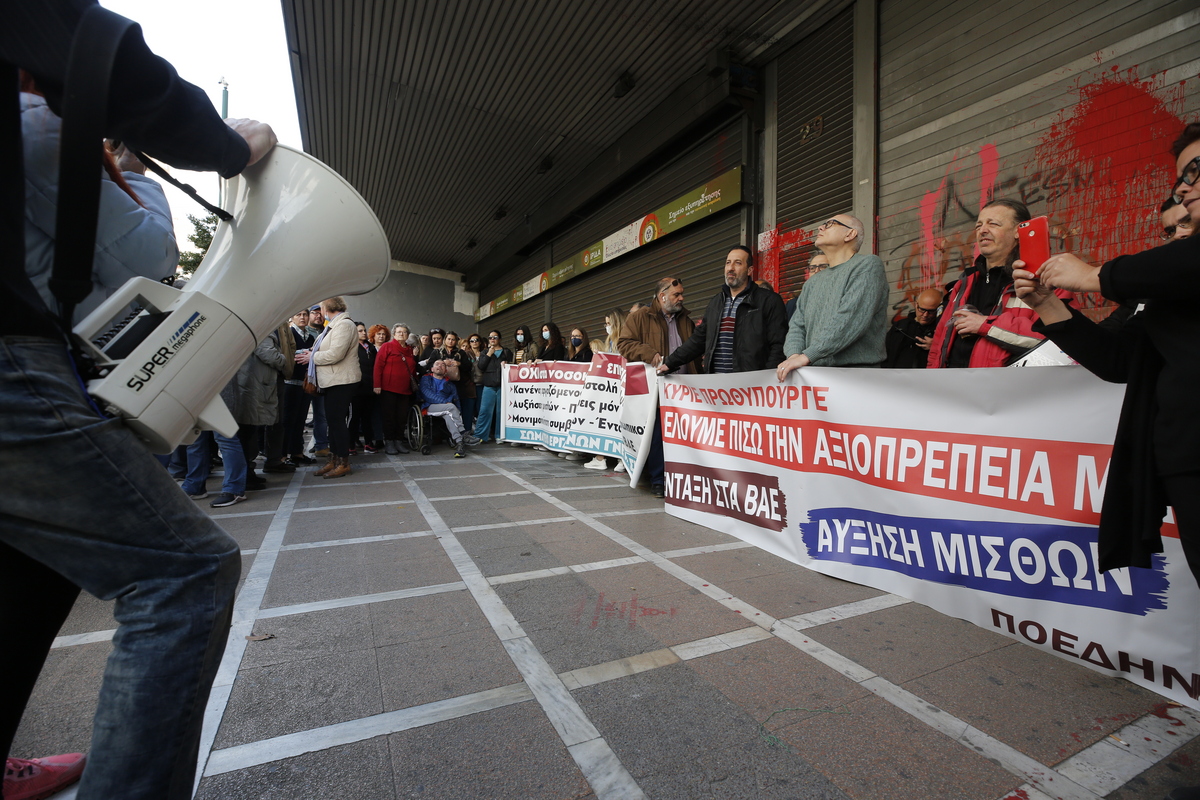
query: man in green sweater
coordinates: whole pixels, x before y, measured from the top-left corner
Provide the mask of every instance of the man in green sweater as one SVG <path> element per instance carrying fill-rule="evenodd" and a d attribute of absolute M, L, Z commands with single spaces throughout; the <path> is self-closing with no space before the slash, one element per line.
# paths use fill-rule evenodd
<path fill-rule="evenodd" d="M 886 358 L 885 341 L 888 318 L 888 285 L 882 261 L 876 255 L 859 253 L 865 230 L 860 220 L 848 214 L 838 214 L 819 226 L 814 244 L 828 256 L 830 266 L 812 277 L 806 282 L 790 324 L 784 347 L 786 358 L 777 368 L 777 377 L 782 382 L 792 370 L 806 366 L 878 367 Z"/>

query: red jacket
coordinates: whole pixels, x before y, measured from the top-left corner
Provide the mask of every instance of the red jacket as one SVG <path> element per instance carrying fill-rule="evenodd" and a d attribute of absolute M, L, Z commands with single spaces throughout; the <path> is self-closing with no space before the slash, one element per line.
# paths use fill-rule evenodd
<path fill-rule="evenodd" d="M 397 394 L 412 395 L 412 379 L 416 374 L 416 362 L 410 347 L 392 339 L 379 348 L 374 367 L 374 387 Z"/>
<path fill-rule="evenodd" d="M 1036 312 L 1016 296 L 1011 280 L 1003 289 L 995 306 L 990 311 L 980 310 L 988 315 L 986 321 L 981 327 L 970 356 L 968 367 L 973 368 L 1003 367 L 1042 341 L 1045 337 L 1041 334 L 1033 332 L 1032 327 L 1038 318 Z M 928 369 L 946 367 L 951 348 L 957 339 L 953 313 L 966 305 L 974 284 L 987 269 L 981 257 L 950 290 L 930 348 L 927 364 Z M 1065 290 L 1055 290 L 1055 294 L 1069 305 L 1073 305 L 1073 294 Z"/>

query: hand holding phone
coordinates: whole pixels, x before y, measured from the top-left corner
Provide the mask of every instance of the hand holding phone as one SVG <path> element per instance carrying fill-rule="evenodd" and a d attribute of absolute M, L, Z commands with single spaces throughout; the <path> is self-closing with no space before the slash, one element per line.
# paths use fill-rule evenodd
<path fill-rule="evenodd" d="M 1025 269 L 1031 273 L 1036 273 L 1050 256 L 1048 217 L 1040 216 L 1018 224 L 1018 232 L 1020 259 L 1026 264 Z"/>

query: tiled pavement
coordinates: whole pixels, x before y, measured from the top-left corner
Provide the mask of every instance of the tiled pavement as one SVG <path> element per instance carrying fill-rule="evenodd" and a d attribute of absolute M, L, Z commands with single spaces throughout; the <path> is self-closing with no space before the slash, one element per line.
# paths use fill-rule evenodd
<path fill-rule="evenodd" d="M 1130 683 L 1111 679 L 895 596 L 814 573 L 719 533 L 667 516 L 647 491 L 628 489 L 622 476 L 593 472 L 542 452 L 496 445 L 454 461 L 443 447 L 430 456 L 357 456 L 355 474 L 334 482 L 307 475 L 269 476 L 270 488 L 216 516 L 244 549 L 244 570 L 230 643 L 210 704 L 198 798 L 765 798 L 1161 798 L 1170 787 L 1200 783 L 1200 717 Z M 13 755 L 34 756 L 88 748 L 91 716 L 113 625 L 110 605 L 84 596 L 61 633 L 17 738 Z"/>

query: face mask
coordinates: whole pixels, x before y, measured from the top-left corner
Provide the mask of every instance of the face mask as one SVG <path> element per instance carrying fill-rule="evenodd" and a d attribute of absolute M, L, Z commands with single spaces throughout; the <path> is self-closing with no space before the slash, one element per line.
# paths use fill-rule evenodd
<path fill-rule="evenodd" d="M 611 336 L 613 331 L 612 330 L 612 326 L 610 325 L 606 325 L 606 335 Z"/>
<path fill-rule="evenodd" d="M 582 339 L 574 336 L 571 340 L 572 346 L 576 347 L 580 347 L 582 343 Z"/>
<path fill-rule="evenodd" d="M 523 343 L 525 339 L 524 335 L 522 334 L 516 334 L 516 341 L 519 343 Z"/>
<path fill-rule="evenodd" d="M 550 336 L 550 335 L 549 331 L 542 331 L 542 336 L 544 340 L 549 340 Z"/>

